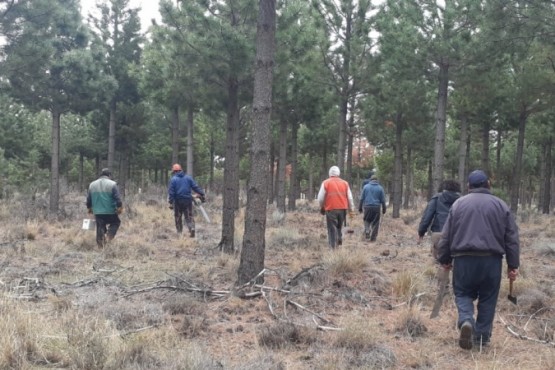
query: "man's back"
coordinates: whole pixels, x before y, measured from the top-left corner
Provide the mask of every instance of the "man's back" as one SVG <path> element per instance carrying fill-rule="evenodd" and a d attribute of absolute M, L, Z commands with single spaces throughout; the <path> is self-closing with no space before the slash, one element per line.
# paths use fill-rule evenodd
<path fill-rule="evenodd" d="M 117 200 L 114 196 L 116 182 L 106 177 L 102 176 L 90 184 L 89 189 L 89 194 L 92 205 L 93 213 L 96 214 L 114 214 L 117 207 Z"/>
<path fill-rule="evenodd" d="M 449 242 L 451 254 L 466 252 L 491 253 L 499 255 L 507 254 L 507 262 L 509 266 L 518 266 L 518 229 L 508 206 L 500 199 L 492 195 L 488 188 L 471 189 L 469 194 L 458 199 L 452 206 L 450 215 L 444 228 L 445 237 Z"/>

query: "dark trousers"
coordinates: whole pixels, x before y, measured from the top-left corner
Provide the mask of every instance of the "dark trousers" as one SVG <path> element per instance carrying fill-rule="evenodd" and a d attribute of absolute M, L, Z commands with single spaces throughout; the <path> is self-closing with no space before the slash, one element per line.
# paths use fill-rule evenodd
<path fill-rule="evenodd" d="M 493 255 L 491 256 L 462 256 L 454 258 L 453 267 L 453 289 L 458 312 L 458 324 L 459 328 L 466 321 L 471 322 L 474 328 L 475 341 L 489 342 L 491 335 L 494 316 L 500 288 L 502 272 L 502 260 L 500 256 Z M 476 320 L 474 320 L 474 301 L 478 299 Z"/>
<path fill-rule="evenodd" d="M 121 222 L 117 214 L 99 214 L 95 215 L 96 225 L 96 242 L 99 247 L 103 247 L 105 243 L 107 238 L 110 240 L 114 238 L 117 232 Z"/>
<path fill-rule="evenodd" d="M 346 210 L 331 210 L 326 212 L 326 220 L 328 235 L 328 241 L 329 245 L 332 249 L 342 244 L 342 228 L 345 222 L 346 218 Z"/>
<path fill-rule="evenodd" d="M 370 236 L 370 241 L 376 241 L 378 234 L 381 215 L 381 206 L 364 206 L 364 212 L 363 216 L 365 231 L 365 235 Z"/>
<path fill-rule="evenodd" d="M 182 233 L 183 229 L 183 218 L 185 219 L 185 223 L 187 227 L 190 232 L 195 230 L 195 225 L 193 215 L 193 208 L 192 199 L 177 199 L 174 204 L 174 214 L 176 229 L 178 233 Z"/>

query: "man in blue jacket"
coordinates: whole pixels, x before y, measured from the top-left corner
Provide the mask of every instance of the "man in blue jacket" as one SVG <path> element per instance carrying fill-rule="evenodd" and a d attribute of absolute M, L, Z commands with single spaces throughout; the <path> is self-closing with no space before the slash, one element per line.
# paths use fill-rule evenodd
<path fill-rule="evenodd" d="M 118 216 L 123 211 L 121 198 L 116 182 L 111 179 L 112 174 L 108 168 L 102 169 L 100 177 L 89 185 L 86 201 L 86 205 L 88 209 L 89 214 L 94 214 L 96 223 L 96 238 L 97 246 L 101 248 L 105 246 L 105 243 L 111 241 L 115 236 L 121 223 Z"/>
<path fill-rule="evenodd" d="M 193 205 L 193 198 L 192 191 L 198 194 L 201 202 L 205 203 L 205 194 L 202 188 L 198 186 L 194 179 L 189 175 L 185 174 L 180 165 L 176 163 L 172 167 L 172 171 L 173 175 L 170 181 L 168 189 L 168 200 L 170 204 L 170 209 L 174 210 L 175 223 L 178 234 L 181 234 L 183 229 L 183 216 L 191 237 L 195 238 L 195 226 L 192 209 Z"/>
<path fill-rule="evenodd" d="M 458 314 L 458 326 L 460 330 L 459 344 L 462 349 L 470 349 L 475 345 L 483 346 L 488 344 L 491 338 L 493 321 L 500 288 L 502 273 L 502 261 L 504 255 L 508 268 L 507 273 L 509 280 L 514 281 L 518 274 L 520 249 L 518 229 L 513 216 L 507 204 L 490 193 L 491 184 L 486 174 L 479 169 L 471 173 L 468 178 L 469 194 L 458 199 L 452 206 L 443 229 L 438 249 L 438 262 L 446 269 L 453 269 L 453 288 Z M 478 300 L 476 318 L 474 318 L 474 300 Z"/>
<path fill-rule="evenodd" d="M 359 214 L 364 211 L 363 218 L 365 230 L 365 238 L 370 240 L 372 242 L 376 241 L 378 234 L 381 213 L 385 214 L 386 210 L 385 192 L 383 188 L 379 183 L 376 175 L 372 175 L 369 183 L 364 186 L 359 203 Z"/>

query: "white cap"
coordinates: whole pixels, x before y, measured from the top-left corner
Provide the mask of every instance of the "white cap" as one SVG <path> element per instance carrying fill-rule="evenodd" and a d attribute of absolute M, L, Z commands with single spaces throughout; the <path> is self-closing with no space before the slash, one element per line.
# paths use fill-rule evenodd
<path fill-rule="evenodd" d="M 335 166 L 331 166 L 329 170 L 329 175 L 330 177 L 334 176 L 336 177 L 340 176 L 340 171 L 339 167 Z"/>

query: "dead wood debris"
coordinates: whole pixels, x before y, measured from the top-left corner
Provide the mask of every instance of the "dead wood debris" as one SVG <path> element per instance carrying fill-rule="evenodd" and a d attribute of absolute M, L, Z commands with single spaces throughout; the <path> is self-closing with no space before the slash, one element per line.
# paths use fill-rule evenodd
<path fill-rule="evenodd" d="M 512 324 L 506 322 L 501 315 L 498 315 L 501 321 L 509 333 L 519 339 L 526 340 L 542 344 L 547 344 L 555 347 L 555 342 L 537 339 L 522 334 L 516 331 L 516 326 Z"/>

